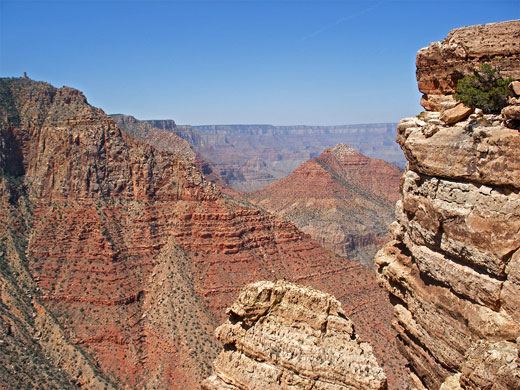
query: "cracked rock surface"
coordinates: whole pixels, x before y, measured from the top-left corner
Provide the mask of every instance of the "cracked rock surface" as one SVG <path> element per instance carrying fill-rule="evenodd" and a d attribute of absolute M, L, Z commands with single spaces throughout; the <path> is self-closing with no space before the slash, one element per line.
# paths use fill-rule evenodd
<path fill-rule="evenodd" d="M 503 62 L 496 62 L 502 73 L 518 78 L 517 67 L 509 66 L 519 57 L 518 36 L 520 32 L 520 21 L 457 29 L 444 40 L 419 51 L 417 58 L 419 89 L 426 94 L 422 102 L 427 111 L 414 118 L 403 119 L 399 125 L 397 139 L 408 160 L 407 170 L 401 180 L 401 198 L 396 207 L 396 221 L 391 226 L 392 241 L 377 254 L 375 261 L 381 283 L 389 293 L 394 306 L 394 327 L 397 331 L 402 351 L 409 361 L 414 385 L 417 389 L 468 390 L 484 389 L 503 390 L 520 388 L 520 363 L 517 339 L 520 333 L 520 137 L 518 130 L 508 128 L 507 118 L 502 115 L 485 115 L 479 111 L 453 122 L 442 120 L 442 111 L 450 108 L 452 100 L 449 74 L 458 68 L 461 72 L 496 57 L 502 58 Z M 462 52 L 462 46 L 472 49 Z"/>
<path fill-rule="evenodd" d="M 386 389 L 386 377 L 373 355 L 371 346 L 356 336 L 352 322 L 346 318 L 339 302 L 330 295 L 308 287 L 304 287 L 282 281 L 272 282 L 263 281 L 248 285 L 240 293 L 238 298 L 228 311 L 229 317 L 226 323 L 216 329 L 216 336 L 225 346 L 215 362 L 215 373 L 203 383 L 203 390 L 243 389 L 321 389 L 325 390 L 370 389 Z"/>

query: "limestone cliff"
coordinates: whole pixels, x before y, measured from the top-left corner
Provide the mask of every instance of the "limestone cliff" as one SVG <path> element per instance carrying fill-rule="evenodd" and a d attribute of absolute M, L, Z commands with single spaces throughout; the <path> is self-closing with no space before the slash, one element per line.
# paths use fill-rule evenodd
<path fill-rule="evenodd" d="M 368 343 L 360 341 L 355 332 L 352 322 L 346 318 L 339 302 L 332 296 L 311 288 L 280 281 L 276 282 L 257 282 L 246 286 L 228 311 L 229 317 L 226 323 L 216 329 L 216 335 L 225 347 L 215 361 L 215 373 L 203 383 L 203 389 L 208 390 L 298 389 L 335 390 L 377 390 L 386 389 L 386 377 L 377 362 Z"/>
<path fill-rule="evenodd" d="M 374 346 L 374 352 L 386 371 L 389 383 L 399 390 L 404 382 L 402 361 L 394 351 L 394 337 L 390 328 L 391 310 L 378 286 L 374 276 L 359 265 L 331 255 L 293 225 L 243 203 L 225 197 L 186 159 L 138 141 L 124 131 L 100 109 L 90 106 L 82 92 L 66 87 L 60 88 L 27 79 L 0 79 L 0 261 L 0 382 L 10 387 L 57 388 L 195 389 L 210 372 L 210 364 L 217 352 L 212 332 L 241 287 L 255 280 L 285 279 L 316 287 L 336 295 L 361 335 Z"/>
<path fill-rule="evenodd" d="M 446 121 L 451 105 L 454 79 L 472 70 L 480 62 L 491 61 L 503 73 L 520 79 L 518 60 L 520 55 L 520 21 L 455 29 L 445 41 L 435 43 L 419 51 L 417 58 L 417 74 L 420 90 L 426 94 L 422 104 L 429 110 L 416 117 L 403 119 L 398 127 L 398 140 L 409 162 L 401 183 L 402 198 L 396 206 L 397 221 L 390 226 L 393 240 L 378 253 L 375 259 L 381 281 L 390 294 L 394 305 L 394 327 L 398 332 L 402 350 L 409 361 L 416 387 L 431 389 L 520 389 L 520 361 L 518 340 L 520 327 L 520 133 L 506 127 L 508 117 L 503 115 L 484 115 L 478 110 L 462 118 Z"/>

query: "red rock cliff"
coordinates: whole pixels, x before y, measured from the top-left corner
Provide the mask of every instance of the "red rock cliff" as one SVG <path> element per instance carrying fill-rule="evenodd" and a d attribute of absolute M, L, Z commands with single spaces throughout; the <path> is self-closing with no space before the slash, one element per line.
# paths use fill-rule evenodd
<path fill-rule="evenodd" d="M 4 228 L 0 231 L 1 287 L 0 324 L 4 324 L 10 349 L 0 348 L 2 380 L 14 387 L 24 383 L 34 383 L 34 387 L 45 387 L 41 380 L 53 380 L 58 388 L 151 388 L 194 389 L 210 372 L 209 364 L 217 353 L 212 331 L 242 286 L 255 280 L 284 279 L 314 286 L 336 295 L 361 335 L 374 345 L 374 354 L 384 364 L 389 383 L 397 390 L 404 384 L 402 361 L 394 351 L 393 336 L 389 326 L 391 311 L 372 274 L 357 264 L 332 256 L 293 225 L 223 196 L 189 163 L 137 141 L 125 133 L 102 110 L 89 106 L 81 92 L 66 87 L 57 89 L 47 84 L 24 79 L 1 79 L 0 193 L 1 197 L 0 222 Z M 49 374 L 39 375 L 40 369 L 26 361 L 39 361 Z M 34 354 L 22 346 L 29 340 Z M 25 356 L 39 356 L 39 360 L 27 360 Z M 6 350 L 19 352 L 4 355 Z"/>
<path fill-rule="evenodd" d="M 369 158 L 356 150 L 344 144 L 339 144 L 333 148 L 325 150 L 319 157 L 309 160 L 293 171 L 290 175 L 271 184 L 266 188 L 243 196 L 259 206 L 291 221 L 322 244 L 338 254 L 357 261 L 372 269 L 374 253 L 381 247 L 387 233 L 387 227 L 394 218 L 394 206 L 399 197 L 399 181 L 403 171 L 394 165 L 378 159 Z"/>
<path fill-rule="evenodd" d="M 394 305 L 394 327 L 398 332 L 402 351 L 409 360 L 416 389 L 520 389 L 520 193 L 520 136 L 518 131 L 504 127 L 506 116 L 471 114 L 467 119 L 450 124 L 443 124 L 441 112 L 447 107 L 430 105 L 432 95 L 439 102 L 449 101 L 455 74 L 463 73 L 481 63 L 500 58 L 495 64 L 501 72 L 519 78 L 520 34 L 520 21 L 455 29 L 446 39 L 419 51 L 417 58 L 417 74 L 420 90 L 428 94 L 426 108 L 430 110 L 414 118 L 403 119 L 398 127 L 398 140 L 408 160 L 408 168 L 401 182 L 402 199 L 397 204 L 397 221 L 392 224 L 393 241 L 384 247 L 375 258 L 381 281 L 389 292 Z"/>

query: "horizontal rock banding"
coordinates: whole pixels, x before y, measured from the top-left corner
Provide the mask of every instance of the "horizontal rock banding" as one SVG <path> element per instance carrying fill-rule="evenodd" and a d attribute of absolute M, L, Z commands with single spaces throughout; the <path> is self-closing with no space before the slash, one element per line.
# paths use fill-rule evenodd
<path fill-rule="evenodd" d="M 519 131 L 504 127 L 510 123 L 505 115 L 485 115 L 479 111 L 451 122 L 441 119 L 455 104 L 452 95 L 457 79 L 484 63 L 497 58 L 502 60 L 493 62 L 504 75 L 520 79 L 518 62 L 520 57 L 520 21 L 512 21 L 490 25 L 469 27 L 453 31 L 446 40 L 419 51 L 417 58 L 419 88 L 425 95 L 422 102 L 428 111 L 414 118 L 403 119 L 398 127 L 398 140 L 408 160 L 408 169 L 403 176 L 401 186 L 402 196 L 396 207 L 397 221 L 391 225 L 392 241 L 379 252 L 375 259 L 381 282 L 390 294 L 394 305 L 394 326 L 401 340 L 401 349 L 410 362 L 412 376 L 417 389 L 467 390 L 520 388 L 520 362 L 517 338 L 520 333 L 520 193 Z"/>

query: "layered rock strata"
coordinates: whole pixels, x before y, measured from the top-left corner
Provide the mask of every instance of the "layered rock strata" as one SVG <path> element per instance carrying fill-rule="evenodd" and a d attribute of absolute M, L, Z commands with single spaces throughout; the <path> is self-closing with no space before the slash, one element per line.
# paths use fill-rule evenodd
<path fill-rule="evenodd" d="M 520 388 L 520 363 L 517 339 L 520 333 L 520 132 L 504 127 L 504 117 L 499 115 L 484 115 L 478 111 L 465 119 L 451 124 L 443 124 L 439 111 L 428 111 L 414 118 L 403 119 L 398 127 L 398 140 L 408 160 L 408 168 L 401 182 L 402 199 L 396 205 L 396 221 L 391 226 L 392 241 L 378 253 L 375 260 L 381 282 L 390 294 L 394 307 L 394 327 L 398 332 L 402 351 L 409 360 L 416 387 L 420 389 L 507 389 Z M 519 54 L 518 35 L 519 21 L 487 26 L 478 26 L 455 30 L 446 40 L 419 51 L 417 72 L 420 88 L 424 88 L 423 75 L 430 74 L 431 80 L 446 80 L 446 72 L 451 69 L 450 56 L 446 54 L 446 68 L 433 66 L 424 60 L 426 53 L 434 49 L 436 53 L 452 53 L 452 49 L 440 50 L 465 32 L 469 49 L 487 41 L 485 61 L 497 54 L 504 58 L 504 73 L 510 70 L 517 78 L 517 68 L 511 70 L 509 66 Z M 457 63 L 460 68 L 473 67 L 480 60 L 468 55 Z M 434 93 L 452 93 L 441 82 Z M 499 35 L 499 31 L 513 31 L 508 35 Z M 496 41 L 493 31 L 504 39 Z"/>
<path fill-rule="evenodd" d="M 169 152 L 177 157 L 183 157 L 188 161 L 193 162 L 196 158 L 195 153 L 188 142 L 177 134 L 177 129 L 174 122 L 164 129 L 160 129 L 153 126 L 149 122 L 139 120 L 132 116 L 119 114 L 110 115 L 121 128 L 138 140 L 142 141 L 154 147 L 155 149 Z"/>
<path fill-rule="evenodd" d="M 374 344 L 374 353 L 385 366 L 389 383 L 397 389 L 402 388 L 404 379 L 400 355 L 383 351 L 395 351 L 394 338 L 389 326 L 391 311 L 373 276 L 359 265 L 331 255 L 293 225 L 223 195 L 186 159 L 138 141 L 125 132 L 100 109 L 90 106 L 81 92 L 65 87 L 57 89 L 48 84 L 27 79 L 0 79 L 0 242 L 0 333 L 3 337 L 0 349 L 0 381 L 13 388 L 31 385 L 36 388 L 92 388 L 195 389 L 210 373 L 210 364 L 217 352 L 212 332 L 241 287 L 255 280 L 285 279 L 311 285 L 336 295 L 364 338 Z"/>
<path fill-rule="evenodd" d="M 504 78 L 520 79 L 520 20 L 464 27 L 451 31 L 443 41 L 435 42 L 418 51 L 416 61 L 417 69 L 416 73 L 419 91 L 424 94 L 421 103 L 427 110 L 441 111 L 446 108 L 452 108 L 457 104 L 452 95 L 456 90 L 458 80 L 478 69 L 480 64 L 487 63 L 497 67 Z"/>
<path fill-rule="evenodd" d="M 386 389 L 386 377 L 377 362 L 368 343 L 360 341 L 355 332 L 353 324 L 345 315 L 339 302 L 330 295 L 314 289 L 285 282 L 257 282 L 244 287 L 235 302 L 228 311 L 228 321 L 216 329 L 216 335 L 225 347 L 215 361 L 215 373 L 203 383 L 203 390 L 252 390 L 300 388 L 322 390 L 376 390 Z"/>
<path fill-rule="evenodd" d="M 114 114 L 110 116 L 119 124 L 122 129 L 133 137 L 152 146 L 157 150 L 170 153 L 177 158 L 183 159 L 189 163 L 194 164 L 207 180 L 215 184 L 223 192 L 236 198 L 240 198 L 241 194 L 227 185 L 223 178 L 217 173 L 215 168 L 201 157 L 197 155 L 190 145 L 190 143 L 198 144 L 199 140 L 197 135 L 194 131 L 182 130 L 178 128 L 173 120 L 158 120 L 144 121 L 136 119 L 132 116 L 120 114 Z"/>
<path fill-rule="evenodd" d="M 264 189 L 244 195 L 251 202 L 277 215 L 289 220 L 324 246 L 341 255 L 372 268 L 374 255 L 381 246 L 387 234 L 387 226 L 391 223 L 396 202 L 399 198 L 399 181 L 403 171 L 396 166 L 378 159 L 369 158 L 356 150 L 344 144 L 338 144 L 333 148 L 327 149 L 319 156 L 304 163 L 288 176 L 273 183 Z"/>

